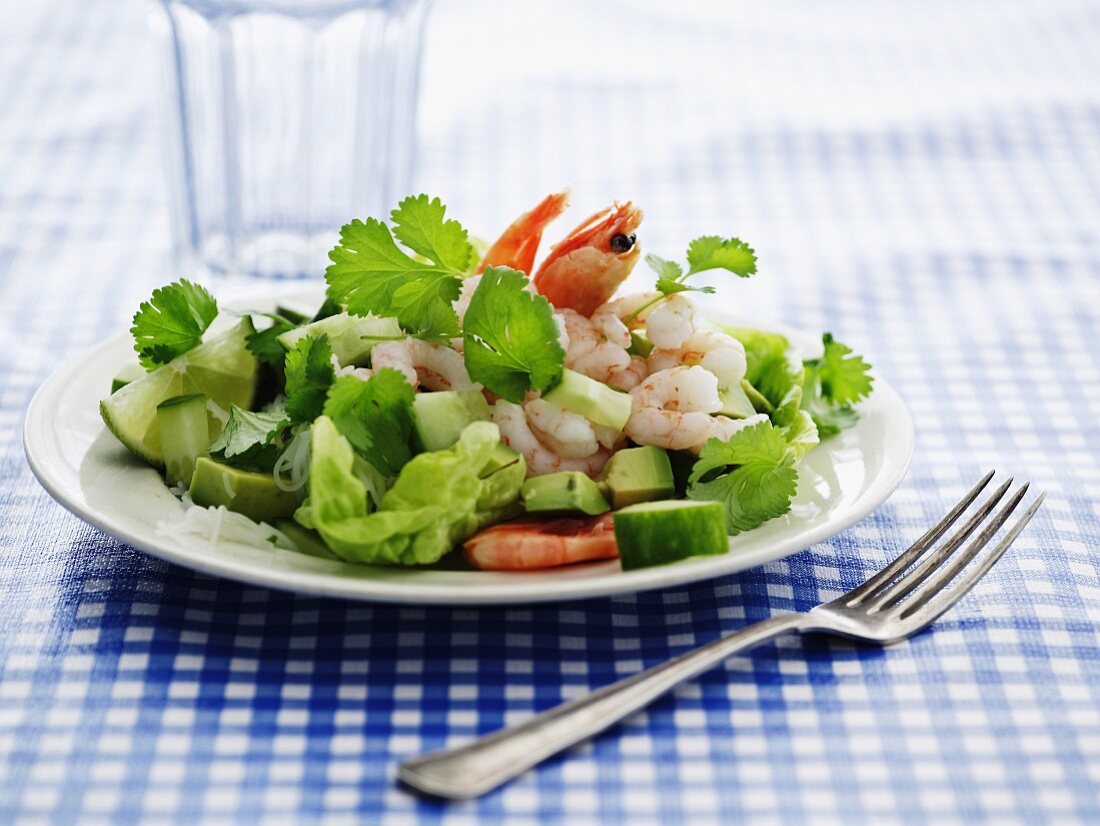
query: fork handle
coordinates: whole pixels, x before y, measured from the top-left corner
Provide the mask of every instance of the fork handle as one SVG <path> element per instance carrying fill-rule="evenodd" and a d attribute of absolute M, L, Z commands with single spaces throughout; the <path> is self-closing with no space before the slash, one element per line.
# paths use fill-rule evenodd
<path fill-rule="evenodd" d="M 734 654 L 754 647 L 789 632 L 811 627 L 806 614 L 796 613 L 771 618 L 724 636 L 675 658 L 539 714 L 524 723 L 498 731 L 458 747 L 429 753 L 404 762 L 399 768 L 399 779 L 417 790 L 445 798 L 467 799 L 479 796 L 514 778 L 551 756 L 591 737 L 627 717 L 678 685 L 715 667 Z"/>

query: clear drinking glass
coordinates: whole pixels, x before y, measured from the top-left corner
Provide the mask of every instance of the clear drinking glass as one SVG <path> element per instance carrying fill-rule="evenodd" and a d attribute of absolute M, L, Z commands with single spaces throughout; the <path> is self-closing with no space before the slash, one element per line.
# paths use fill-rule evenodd
<path fill-rule="evenodd" d="M 418 81 L 423 30 L 430 0 L 161 0 L 168 79 L 168 158 L 176 240 L 187 265 L 216 273 L 244 273 L 273 277 L 313 276 L 323 271 L 340 226 L 352 218 L 384 214 L 407 192 L 413 162 Z"/>

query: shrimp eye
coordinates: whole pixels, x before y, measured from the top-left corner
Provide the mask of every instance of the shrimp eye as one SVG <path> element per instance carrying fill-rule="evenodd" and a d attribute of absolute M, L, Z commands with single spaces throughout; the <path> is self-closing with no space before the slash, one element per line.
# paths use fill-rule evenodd
<path fill-rule="evenodd" d="M 624 234 L 620 233 L 613 236 L 610 240 L 610 246 L 613 251 L 623 253 L 627 252 L 632 249 L 636 241 L 636 235 L 632 234 L 628 236 Z"/>

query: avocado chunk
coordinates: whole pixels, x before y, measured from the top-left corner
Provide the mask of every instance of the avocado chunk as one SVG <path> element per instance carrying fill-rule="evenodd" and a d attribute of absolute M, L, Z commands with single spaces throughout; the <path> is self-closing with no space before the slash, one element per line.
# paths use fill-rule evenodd
<path fill-rule="evenodd" d="M 148 372 L 137 362 L 132 362 L 123 366 L 112 380 L 110 393 L 113 394 L 123 387 L 145 376 Z"/>
<path fill-rule="evenodd" d="M 586 475 L 578 471 L 565 471 L 534 477 L 524 483 L 521 493 L 525 509 L 528 513 L 580 513 L 592 516 L 607 512 L 610 507 L 596 483 Z"/>
<path fill-rule="evenodd" d="M 206 507 L 226 506 L 229 510 L 245 515 L 258 522 L 262 521 L 270 523 L 277 519 L 291 517 L 299 504 L 297 495 L 293 492 L 284 491 L 278 487 L 272 474 L 240 470 L 216 462 L 206 457 L 201 457 L 196 461 L 189 491 L 194 504 Z"/>
<path fill-rule="evenodd" d="M 306 528 L 291 519 L 279 519 L 273 525 L 291 540 L 295 545 L 300 553 L 319 558 L 333 560 L 341 559 L 328 548 L 319 534 L 315 531 Z"/>
<path fill-rule="evenodd" d="M 294 328 L 278 336 L 278 341 L 289 353 L 303 337 L 324 335 L 328 336 L 332 352 L 341 366 L 363 366 L 368 363 L 370 351 L 378 341 L 390 338 L 402 338 L 403 334 L 395 318 L 370 316 L 352 316 L 346 313 L 337 314 Z"/>
<path fill-rule="evenodd" d="M 498 442 L 478 478 L 484 479 L 499 471 L 519 463 L 524 462 L 524 472 L 526 467 L 522 455 L 503 443 Z"/>
<path fill-rule="evenodd" d="M 578 414 L 595 423 L 621 432 L 630 416 L 632 401 L 630 394 L 616 390 L 587 376 L 565 368 L 560 382 L 543 396 L 544 400 L 564 409 Z"/>
<path fill-rule="evenodd" d="M 722 406 L 718 413 L 733 419 L 747 418 L 756 414 L 756 409 L 743 388 L 739 384 L 720 390 L 719 396 Z"/>
<path fill-rule="evenodd" d="M 414 435 L 418 446 L 422 451 L 434 451 L 449 448 L 457 442 L 463 430 L 474 421 L 488 421 L 491 417 L 489 406 L 481 392 L 476 390 L 461 391 L 442 391 L 419 393 L 414 397 L 413 406 Z"/>
<path fill-rule="evenodd" d="M 675 495 L 675 482 L 669 457 L 665 450 L 651 445 L 621 450 L 612 455 L 602 474 L 603 485 L 615 510 L 637 503 L 669 498 Z"/>
<path fill-rule="evenodd" d="M 729 549 L 723 504 L 715 501 L 670 500 L 658 502 L 648 502 L 628 507 L 614 514 L 614 529 L 623 571 L 666 564 L 697 555 L 715 555 L 727 553 Z"/>

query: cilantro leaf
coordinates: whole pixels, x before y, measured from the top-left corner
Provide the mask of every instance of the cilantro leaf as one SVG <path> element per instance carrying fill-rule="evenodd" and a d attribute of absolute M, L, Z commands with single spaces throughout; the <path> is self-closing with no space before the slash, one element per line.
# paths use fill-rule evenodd
<path fill-rule="evenodd" d="M 785 432 L 766 420 L 738 431 L 726 443 L 713 438 L 704 444 L 690 475 L 687 496 L 692 499 L 721 501 L 726 507 L 727 530 L 731 535 L 756 528 L 765 522 L 788 512 L 797 487 L 796 452 L 790 448 Z"/>
<path fill-rule="evenodd" d="M 745 243 L 737 238 L 723 239 L 717 236 L 702 236 L 692 241 L 687 250 L 689 269 L 685 272 L 681 265 L 653 254 L 647 254 L 645 260 L 658 276 L 655 289 L 665 297 L 679 292 L 694 291 L 709 294 L 715 293 L 715 288 L 710 286 L 697 287 L 686 284 L 687 278 L 699 272 L 714 269 L 726 269 L 744 278 L 756 272 L 756 253 Z"/>
<path fill-rule="evenodd" d="M 216 299 L 204 288 L 185 279 L 181 280 L 154 290 L 150 299 L 142 303 L 133 319 L 131 330 L 140 362 L 148 370 L 152 370 L 195 347 L 201 343 L 203 334 L 218 314 Z"/>
<path fill-rule="evenodd" d="M 267 328 L 250 334 L 246 340 L 246 346 L 262 363 L 270 366 L 279 367 L 283 366 L 287 351 L 278 340 L 279 336 L 297 326 L 294 322 L 276 313 L 254 313 L 253 316 L 260 315 L 271 320 L 272 324 Z"/>
<path fill-rule="evenodd" d="M 355 220 L 341 228 L 340 244 L 328 254 L 333 263 L 326 270 L 329 298 L 347 307 L 349 313 L 362 316 L 370 314 L 395 317 L 405 331 L 417 337 L 438 340 L 457 336 L 459 328 L 458 318 L 451 304 L 459 295 L 461 288 L 460 275 L 440 266 L 415 261 L 397 246 L 388 227 L 376 219 L 368 218 L 366 222 Z"/>
<path fill-rule="evenodd" d="M 646 263 L 658 274 L 659 279 L 674 282 L 678 281 L 685 276 L 682 268 L 678 263 L 660 257 L 652 253 L 648 253 L 645 257 Z"/>
<path fill-rule="evenodd" d="M 212 456 L 230 465 L 246 469 L 268 472 L 272 470 L 279 454 L 280 446 L 277 441 L 290 422 L 284 411 L 266 412 L 253 412 L 231 405 L 228 420 L 220 435 L 210 444 L 209 451 Z"/>
<path fill-rule="evenodd" d="M 472 297 L 465 316 L 464 343 L 465 364 L 472 379 L 481 383 L 499 396 L 519 404 L 529 390 L 544 390 L 556 383 L 562 373 L 565 353 L 559 342 L 559 333 L 550 304 L 545 298 L 526 291 L 528 280 L 521 272 L 509 268 L 491 267 L 486 269 Z"/>
<path fill-rule="evenodd" d="M 467 232 L 457 220 L 444 220 L 446 208 L 438 198 L 430 199 L 427 194 L 406 197 L 390 214 L 394 225 L 394 233 L 404 246 L 429 259 L 442 268 L 461 275 L 467 271 L 473 251 Z"/>
<path fill-rule="evenodd" d="M 834 339 L 831 333 L 825 333 L 823 337 L 824 351 L 822 358 L 814 362 L 814 368 L 820 383 L 822 396 L 838 405 L 850 405 L 868 396 L 872 389 L 873 379 L 869 374 L 871 367 L 862 357 L 854 353 L 851 348 Z"/>
<path fill-rule="evenodd" d="M 812 416 L 821 436 L 833 435 L 856 424 L 859 417 L 852 405 L 870 394 L 873 386 L 873 378 L 869 375 L 870 365 L 847 346 L 835 340 L 829 332 L 823 335 L 824 352 L 820 358 L 806 361 L 801 407 Z"/>
<path fill-rule="evenodd" d="M 311 422 L 321 415 L 328 390 L 335 378 L 331 348 L 327 334 L 314 337 L 308 335 L 299 341 L 294 349 L 286 354 L 285 366 L 286 382 L 285 386 L 286 402 L 286 412 L 293 424 Z"/>
<path fill-rule="evenodd" d="M 356 451 L 377 470 L 387 476 L 396 476 L 411 458 L 412 410 L 414 391 L 402 374 L 393 369 L 386 368 L 380 370 L 367 381 L 348 376 L 338 378 L 329 389 L 322 413 L 330 418 Z"/>
<path fill-rule="evenodd" d="M 737 238 L 723 239 L 717 236 L 702 236 L 692 241 L 687 250 L 687 258 L 689 265 L 688 275 L 712 269 L 725 269 L 741 277 L 747 277 L 757 272 L 757 262 L 755 252 L 748 244 Z"/>

